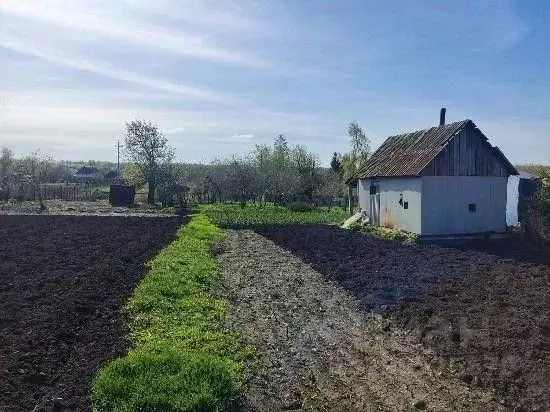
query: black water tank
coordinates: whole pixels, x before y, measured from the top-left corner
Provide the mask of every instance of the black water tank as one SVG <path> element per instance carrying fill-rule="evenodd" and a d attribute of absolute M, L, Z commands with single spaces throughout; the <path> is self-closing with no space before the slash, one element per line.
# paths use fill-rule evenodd
<path fill-rule="evenodd" d="M 135 186 L 123 185 L 110 185 L 109 201 L 112 206 L 130 206 L 134 204 L 135 192 Z"/>

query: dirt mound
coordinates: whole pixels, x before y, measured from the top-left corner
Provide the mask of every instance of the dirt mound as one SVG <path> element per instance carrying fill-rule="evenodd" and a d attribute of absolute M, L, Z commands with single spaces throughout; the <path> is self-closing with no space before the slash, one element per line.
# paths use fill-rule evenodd
<path fill-rule="evenodd" d="M 508 408 L 520 410 L 550 410 L 550 292 L 550 252 L 536 249 L 512 240 L 461 242 L 457 244 L 416 246 L 409 246 L 337 228 L 324 226 L 296 226 L 292 227 L 262 227 L 257 231 L 304 260 L 327 279 L 333 281 L 358 298 L 363 311 L 383 312 L 385 316 L 392 319 L 395 327 L 411 331 L 416 340 L 435 352 L 434 366 L 449 368 L 465 382 L 472 386 L 496 389 Z"/>
<path fill-rule="evenodd" d="M 159 248 L 173 238 L 179 220 L 171 218 L 148 218 L 52 216 L 0 216 L 0 411 L 85 411 L 90 409 L 88 397 L 90 381 L 104 362 L 123 354 L 127 350 L 126 331 L 120 317 L 120 306 L 133 290 L 144 270 L 143 264 L 153 256 Z"/>

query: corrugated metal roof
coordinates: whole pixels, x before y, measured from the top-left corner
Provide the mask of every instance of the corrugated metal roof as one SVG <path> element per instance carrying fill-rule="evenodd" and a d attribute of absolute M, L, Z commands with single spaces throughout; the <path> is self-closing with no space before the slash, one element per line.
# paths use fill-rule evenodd
<path fill-rule="evenodd" d="M 436 157 L 446 143 L 456 135 L 467 123 L 472 121 L 467 119 L 462 121 L 447 124 L 409 133 L 398 135 L 388 137 L 384 143 L 380 146 L 361 169 L 356 173 L 356 178 L 394 176 L 414 176 L 419 175 L 432 159 Z"/>

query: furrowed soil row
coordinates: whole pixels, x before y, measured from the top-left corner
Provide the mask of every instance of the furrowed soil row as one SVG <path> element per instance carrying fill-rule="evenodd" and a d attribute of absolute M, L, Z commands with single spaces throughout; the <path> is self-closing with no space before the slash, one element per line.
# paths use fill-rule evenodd
<path fill-rule="evenodd" d="M 359 411 L 410 410 L 416 405 L 422 408 L 425 404 L 431 410 L 504 410 L 490 392 L 471 388 L 444 369 L 434 370 L 431 365 L 433 354 L 419 346 L 404 332 L 388 328 L 385 320 L 379 316 L 368 316 L 360 308 L 360 302 L 335 282 L 329 280 L 300 259 L 262 236 L 249 230 L 229 230 L 224 252 L 218 256 L 224 293 L 229 302 L 229 326 L 242 334 L 248 342 L 259 349 L 262 366 L 260 374 L 253 378 L 246 398 L 245 409 L 250 411 L 281 410 L 355 410 Z"/>
<path fill-rule="evenodd" d="M 85 411 L 90 409 L 88 394 L 90 381 L 104 363 L 126 352 L 128 343 L 125 337 L 127 333 L 121 318 L 120 308 L 144 273 L 144 265 L 161 247 L 172 239 L 182 219 L 166 218 L 47 216 L 0 216 L 0 410 L 8 412 L 23 411 Z"/>

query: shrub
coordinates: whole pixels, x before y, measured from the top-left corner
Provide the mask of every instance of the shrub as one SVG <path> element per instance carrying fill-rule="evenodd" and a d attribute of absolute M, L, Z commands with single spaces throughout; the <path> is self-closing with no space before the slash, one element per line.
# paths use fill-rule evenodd
<path fill-rule="evenodd" d="M 398 230 L 385 228 L 372 225 L 368 224 L 362 225 L 360 223 L 356 223 L 352 225 L 351 224 L 350 229 L 365 233 L 371 234 L 384 239 L 402 242 L 404 243 L 413 244 L 417 242 L 418 236 L 412 233 L 402 231 Z"/>

